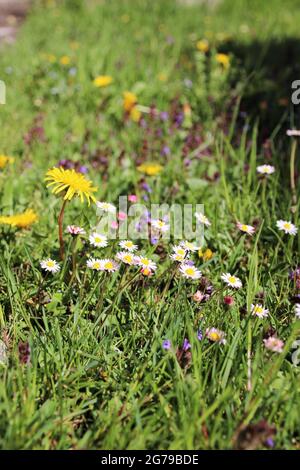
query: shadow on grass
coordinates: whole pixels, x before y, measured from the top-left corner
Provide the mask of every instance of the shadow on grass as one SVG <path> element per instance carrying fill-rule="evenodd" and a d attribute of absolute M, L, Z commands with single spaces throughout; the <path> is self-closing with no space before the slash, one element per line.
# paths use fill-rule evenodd
<path fill-rule="evenodd" d="M 262 131 L 267 137 L 280 122 L 283 130 L 290 127 L 300 128 L 300 105 L 294 105 L 291 100 L 293 92 L 292 83 L 296 80 L 300 80 L 300 38 L 289 38 L 279 39 L 273 38 L 264 42 L 254 41 L 248 44 L 234 41 L 229 41 L 221 47 L 221 51 L 233 55 L 238 65 L 238 78 L 246 79 L 246 85 L 241 104 L 241 110 L 254 117 L 259 116 Z"/>

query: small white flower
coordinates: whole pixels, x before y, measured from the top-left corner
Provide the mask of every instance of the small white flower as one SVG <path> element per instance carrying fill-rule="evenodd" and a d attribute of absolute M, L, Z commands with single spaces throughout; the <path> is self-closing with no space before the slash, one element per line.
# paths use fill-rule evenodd
<path fill-rule="evenodd" d="M 177 245 L 172 247 L 173 252 L 170 256 L 170 258 L 174 261 L 182 262 L 186 260 L 187 256 L 187 250 L 183 247 L 181 245 Z"/>
<path fill-rule="evenodd" d="M 138 246 L 134 244 L 133 243 L 131 240 L 124 240 L 120 242 L 119 245 L 123 250 L 128 250 L 126 251 L 132 252 L 136 251 L 138 248 Z"/>
<path fill-rule="evenodd" d="M 259 174 L 268 175 L 273 174 L 275 171 L 275 167 L 267 164 L 265 164 L 257 167 L 257 171 Z"/>
<path fill-rule="evenodd" d="M 223 273 L 221 276 L 222 280 L 229 286 L 233 288 L 237 288 L 237 289 L 242 287 L 242 283 L 240 279 L 237 277 L 229 273 Z"/>
<path fill-rule="evenodd" d="M 89 236 L 89 240 L 91 244 L 92 245 L 99 248 L 106 247 L 108 244 L 107 238 L 105 235 L 94 232 Z"/>
<path fill-rule="evenodd" d="M 286 134 L 288 135 L 286 136 L 299 137 L 300 135 L 300 130 L 290 129 L 291 130 L 287 130 Z"/>
<path fill-rule="evenodd" d="M 168 231 L 170 227 L 167 223 L 160 219 L 155 219 L 151 221 L 151 226 L 155 228 L 157 230 L 164 233 Z"/>
<path fill-rule="evenodd" d="M 217 342 L 222 344 L 226 344 L 225 333 L 222 331 L 214 327 L 206 329 L 205 335 L 209 340 L 213 342 Z"/>
<path fill-rule="evenodd" d="M 128 251 L 121 251 L 116 254 L 116 258 L 124 263 L 129 265 L 133 265 L 137 264 L 137 257 L 132 253 Z"/>
<path fill-rule="evenodd" d="M 49 258 L 45 260 L 42 260 L 40 263 L 41 268 L 46 271 L 53 273 L 56 273 L 60 271 L 60 267 L 58 263 L 56 261 Z"/>
<path fill-rule="evenodd" d="M 186 261 L 186 256 L 181 254 L 174 253 L 170 255 L 170 257 L 173 261 L 182 262 Z"/>
<path fill-rule="evenodd" d="M 101 259 L 97 259 L 91 258 L 87 260 L 87 267 L 94 270 L 101 271 L 102 269 L 102 261 Z"/>
<path fill-rule="evenodd" d="M 296 234 L 298 230 L 296 226 L 290 222 L 288 221 L 278 220 L 276 223 L 278 229 L 285 232 L 286 234 L 295 235 L 297 235 Z"/>
<path fill-rule="evenodd" d="M 196 211 L 195 216 L 198 221 L 206 226 L 210 226 L 211 224 L 211 223 L 205 215 L 201 213 L 197 213 Z"/>
<path fill-rule="evenodd" d="M 300 304 L 296 304 L 294 308 L 296 318 L 300 318 Z"/>
<path fill-rule="evenodd" d="M 98 208 L 104 212 L 115 214 L 116 212 L 116 207 L 112 204 L 107 202 L 103 202 L 97 201 L 96 204 Z"/>
<path fill-rule="evenodd" d="M 256 316 L 260 318 L 267 317 L 268 315 L 268 309 L 266 309 L 260 304 L 252 304 L 251 307 L 251 313 Z"/>
<path fill-rule="evenodd" d="M 196 279 L 198 279 L 202 276 L 201 271 L 200 271 L 194 266 L 187 263 L 182 263 L 179 269 L 182 274 L 185 278 Z"/>
<path fill-rule="evenodd" d="M 114 260 L 108 259 L 103 259 L 102 261 L 101 259 L 102 266 L 102 270 L 104 271 L 111 272 L 115 272 L 119 267 L 119 266 Z"/>
<path fill-rule="evenodd" d="M 283 351 L 284 343 L 283 341 L 278 338 L 274 336 L 271 336 L 266 339 L 263 340 L 265 347 L 273 352 L 277 352 L 280 353 Z"/>
<path fill-rule="evenodd" d="M 83 235 L 85 234 L 85 230 L 82 228 L 78 226 L 73 225 L 69 225 L 68 227 L 67 225 L 67 232 L 72 235 L 74 236 Z"/>
<path fill-rule="evenodd" d="M 137 261 L 138 265 L 142 267 L 144 269 L 148 269 L 151 271 L 155 271 L 157 268 L 157 266 L 155 262 L 154 262 L 150 259 L 146 257 L 140 256 L 142 257 L 137 257 Z"/>
<path fill-rule="evenodd" d="M 253 235 L 255 232 L 255 227 L 251 226 L 252 225 L 247 225 L 240 222 L 237 222 L 237 228 L 244 233 L 246 233 L 250 235 Z"/>
<path fill-rule="evenodd" d="M 195 245 L 195 244 L 186 240 L 180 243 L 180 245 L 187 251 L 194 252 L 198 250 L 199 250 L 200 247 Z"/>

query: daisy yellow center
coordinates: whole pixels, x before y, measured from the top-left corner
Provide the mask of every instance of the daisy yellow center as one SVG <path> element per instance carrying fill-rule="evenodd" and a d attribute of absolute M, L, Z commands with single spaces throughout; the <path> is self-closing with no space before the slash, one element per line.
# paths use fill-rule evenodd
<path fill-rule="evenodd" d="M 160 227 L 162 227 L 166 224 L 162 221 L 158 221 L 158 226 Z"/>
<path fill-rule="evenodd" d="M 186 274 L 190 276 L 194 275 L 195 271 L 194 268 L 190 267 L 186 269 Z"/>
<path fill-rule="evenodd" d="M 236 277 L 234 276 L 230 276 L 228 279 L 229 282 L 231 283 L 235 283 L 236 281 Z"/>
<path fill-rule="evenodd" d="M 241 226 L 241 230 L 243 231 L 247 231 L 248 230 L 248 226 L 244 224 Z"/>
<path fill-rule="evenodd" d="M 216 341 L 218 341 L 220 339 L 220 335 L 216 332 L 212 332 L 210 335 L 211 340 Z"/>
<path fill-rule="evenodd" d="M 141 258 L 141 263 L 147 266 L 151 263 L 150 262 L 148 259 L 144 258 L 142 260 Z"/>
<path fill-rule="evenodd" d="M 129 263 L 132 262 L 132 256 L 128 254 L 129 255 L 125 255 L 124 258 L 124 260 Z"/>
<path fill-rule="evenodd" d="M 285 229 L 290 230 L 291 228 L 291 224 L 289 223 L 285 223 L 283 226 Z"/>
<path fill-rule="evenodd" d="M 99 269 L 100 267 L 100 263 L 99 262 L 95 262 L 93 266 L 94 269 Z"/>
<path fill-rule="evenodd" d="M 100 243 L 104 240 L 100 237 L 95 237 L 95 241 L 96 243 Z"/>
<path fill-rule="evenodd" d="M 185 254 L 185 250 L 180 248 L 180 249 L 177 250 L 177 254 L 181 256 L 184 256 Z"/>
<path fill-rule="evenodd" d="M 105 268 L 108 269 L 112 269 L 113 268 L 113 264 L 110 260 L 109 262 L 105 263 Z"/>
<path fill-rule="evenodd" d="M 263 308 L 260 306 L 256 306 L 254 310 L 254 312 L 259 314 L 263 312 Z"/>
<path fill-rule="evenodd" d="M 125 243 L 125 245 L 127 248 L 131 248 L 133 245 L 134 244 L 130 241 L 129 241 Z"/>
<path fill-rule="evenodd" d="M 55 263 L 53 261 L 49 261 L 45 264 L 47 264 L 47 267 L 51 268 L 55 266 Z"/>

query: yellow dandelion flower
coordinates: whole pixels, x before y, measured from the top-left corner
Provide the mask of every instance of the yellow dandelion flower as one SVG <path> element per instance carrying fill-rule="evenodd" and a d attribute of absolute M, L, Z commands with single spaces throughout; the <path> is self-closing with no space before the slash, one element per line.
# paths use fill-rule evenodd
<path fill-rule="evenodd" d="M 13 163 L 14 159 L 13 157 L 8 156 L 4 155 L 0 155 L 0 169 L 4 169 L 5 168 L 7 164 L 9 164 Z"/>
<path fill-rule="evenodd" d="M 153 162 L 147 162 L 149 163 L 144 163 L 137 167 L 137 170 L 140 172 L 145 174 L 149 176 L 155 176 L 161 173 L 161 172 L 163 168 L 160 164 Z"/>
<path fill-rule="evenodd" d="M 109 85 L 113 82 L 113 78 L 111 76 L 107 75 L 100 75 L 96 77 L 93 82 L 94 86 L 99 87 L 105 87 Z"/>
<path fill-rule="evenodd" d="M 203 249 L 199 249 L 198 254 L 198 255 L 201 259 L 202 257 L 204 261 L 208 261 L 213 257 L 213 253 L 211 249 L 208 248 L 204 251 L 201 250 Z"/>
<path fill-rule="evenodd" d="M 92 182 L 85 178 L 84 174 L 78 173 L 73 169 L 66 170 L 62 168 L 55 167 L 47 171 L 45 179 L 48 183 L 47 187 L 53 186 L 52 190 L 53 194 L 58 194 L 64 191 L 64 200 L 70 200 L 76 195 L 80 197 L 81 202 L 83 202 L 85 196 L 89 205 L 91 200 L 96 203 L 96 199 L 92 193 L 96 192 L 97 188 L 92 186 Z"/>
<path fill-rule="evenodd" d="M 130 112 L 132 109 L 137 103 L 137 97 L 134 93 L 126 91 L 123 94 L 123 106 L 125 111 Z"/>
<path fill-rule="evenodd" d="M 198 41 L 197 40 L 196 46 L 198 50 L 204 53 L 208 52 L 209 48 L 209 43 L 207 39 L 203 39 Z"/>
<path fill-rule="evenodd" d="M 60 63 L 65 66 L 70 64 L 71 60 L 69 56 L 65 55 L 60 58 Z"/>
<path fill-rule="evenodd" d="M 17 214 L 9 216 L 1 216 L 0 219 L 0 223 L 20 228 L 26 228 L 28 227 L 37 221 L 38 217 L 36 213 L 31 209 L 27 209 L 24 213 Z"/>
<path fill-rule="evenodd" d="M 230 64 L 230 58 L 227 54 L 221 53 L 217 53 L 215 57 L 217 62 L 222 65 L 225 69 L 229 68 Z"/>

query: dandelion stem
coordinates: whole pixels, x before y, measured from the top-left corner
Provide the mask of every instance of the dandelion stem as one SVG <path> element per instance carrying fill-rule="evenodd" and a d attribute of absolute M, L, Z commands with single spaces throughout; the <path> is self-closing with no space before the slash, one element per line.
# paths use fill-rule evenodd
<path fill-rule="evenodd" d="M 63 230 L 63 224 L 64 212 L 67 201 L 68 200 L 64 200 L 63 203 L 58 219 L 59 233 L 60 254 L 61 261 L 62 260 L 64 259 L 64 249 Z"/>

